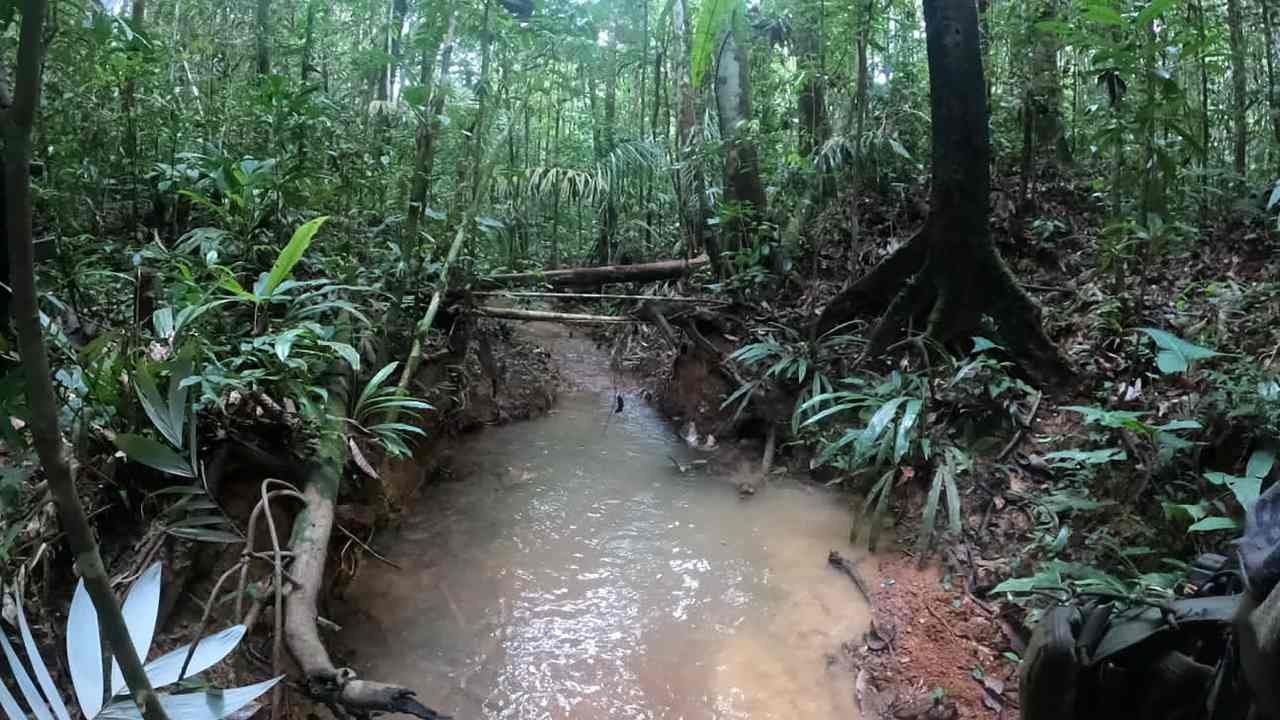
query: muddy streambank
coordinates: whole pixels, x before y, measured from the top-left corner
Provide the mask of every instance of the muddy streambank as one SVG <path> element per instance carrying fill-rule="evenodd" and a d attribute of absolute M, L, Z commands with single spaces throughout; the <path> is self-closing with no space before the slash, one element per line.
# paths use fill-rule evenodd
<path fill-rule="evenodd" d="M 829 550 L 857 557 L 847 541 L 847 501 L 832 492 L 782 473 L 772 476 L 766 491 L 744 501 L 737 491 L 744 478 L 758 472 L 758 448 L 721 447 L 713 451 L 691 448 L 632 377 L 613 371 L 608 353 L 579 331 L 536 323 L 513 331 L 525 348 L 534 343 L 553 360 L 557 400 L 543 416 L 454 438 L 435 464 L 431 482 L 419 481 L 396 526 L 374 538 L 387 562 L 363 562 L 360 571 L 332 602 L 344 661 L 362 674 L 416 689 L 425 703 L 460 718 L 858 718 L 854 670 L 869 621 L 867 607 L 851 581 L 826 565 Z"/>

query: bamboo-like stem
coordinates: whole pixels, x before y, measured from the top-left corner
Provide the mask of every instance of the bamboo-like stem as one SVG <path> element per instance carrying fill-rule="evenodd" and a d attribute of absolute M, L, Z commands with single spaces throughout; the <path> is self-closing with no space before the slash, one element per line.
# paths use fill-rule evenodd
<path fill-rule="evenodd" d="M 26 377 L 26 390 L 30 411 L 30 430 L 65 532 L 108 645 L 120 667 L 133 698 L 146 720 L 167 720 L 164 710 L 150 685 L 111 586 L 93 534 L 76 491 L 72 469 L 58 424 L 57 400 L 50 377 L 50 368 L 40 324 L 35 278 L 30 177 L 33 126 L 39 102 L 44 51 L 43 32 L 47 6 L 46 0 L 24 0 L 23 5 L 13 104 L 4 112 L 6 217 L 11 265 L 15 328 Z"/>

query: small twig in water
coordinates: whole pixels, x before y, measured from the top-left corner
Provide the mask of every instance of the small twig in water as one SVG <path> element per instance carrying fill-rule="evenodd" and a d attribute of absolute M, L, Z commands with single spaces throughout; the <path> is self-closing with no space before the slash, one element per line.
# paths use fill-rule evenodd
<path fill-rule="evenodd" d="M 352 533 L 339 524 L 335 524 L 335 527 L 377 560 L 397 570 L 404 571 L 403 567 L 380 554 L 367 544 L 361 540 Z"/>

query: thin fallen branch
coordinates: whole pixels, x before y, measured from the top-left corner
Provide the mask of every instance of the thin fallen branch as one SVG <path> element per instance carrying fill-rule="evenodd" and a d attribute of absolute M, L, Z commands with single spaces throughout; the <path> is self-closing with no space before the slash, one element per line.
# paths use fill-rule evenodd
<path fill-rule="evenodd" d="M 1043 396 L 1043 392 L 1037 392 L 1031 408 L 1023 420 L 1019 423 L 1019 427 L 1010 441 L 1002 450 L 998 457 L 998 461 L 1004 461 L 1013 450 L 1020 442 L 1030 428 L 1040 405 Z"/>
<path fill-rule="evenodd" d="M 380 554 L 367 544 L 341 525 L 334 525 L 338 530 L 359 546 L 377 560 L 397 570 L 403 571 L 403 567 Z"/>
<path fill-rule="evenodd" d="M 570 324 L 629 324 L 644 321 L 633 317 L 566 313 L 485 306 L 478 306 L 466 309 L 467 313 L 490 318 L 529 321 L 546 321 Z"/>
<path fill-rule="evenodd" d="M 853 582 L 869 605 L 872 601 L 871 597 L 866 584 L 857 570 L 855 564 L 842 556 L 838 551 L 833 550 L 829 552 L 828 563 L 848 576 Z"/>
<path fill-rule="evenodd" d="M 710 260 L 706 253 L 690 260 L 670 260 L 651 263 L 628 265 L 617 265 L 519 273 L 497 274 L 481 278 L 476 282 L 480 288 L 493 288 L 524 284 L 544 284 L 556 287 L 597 285 L 607 283 L 646 282 L 680 277 L 709 264 Z"/>
<path fill-rule="evenodd" d="M 583 300 L 589 299 L 649 301 L 653 302 L 716 305 L 730 305 L 729 301 L 719 299 L 642 295 L 595 293 L 517 291 L 504 290 L 495 290 L 491 291 L 471 291 L 471 295 L 483 297 L 539 298 L 546 299 Z"/>

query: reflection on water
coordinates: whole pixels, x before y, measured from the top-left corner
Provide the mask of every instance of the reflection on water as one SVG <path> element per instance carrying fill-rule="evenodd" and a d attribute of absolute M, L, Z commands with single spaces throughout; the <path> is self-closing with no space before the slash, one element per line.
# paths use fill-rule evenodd
<path fill-rule="evenodd" d="M 353 650 L 361 675 L 414 688 L 428 705 L 459 718 L 570 719 L 656 718 L 694 720 L 717 718 L 796 719 L 856 718 L 848 672 L 828 666 L 826 658 L 865 627 L 866 609 L 847 578 L 826 568 L 828 549 L 845 551 L 848 518 L 843 503 L 818 490 L 781 479 L 747 502 L 737 499 L 733 478 L 678 473 L 667 456 L 686 458 L 688 451 L 650 409 L 637 402 L 610 418 L 611 397 L 586 393 L 563 398 L 552 416 L 477 434 L 463 447 L 457 481 L 429 486 L 398 533 L 381 541 L 404 572 L 369 562 L 347 597 L 355 606 L 344 620 L 344 644 Z"/>

